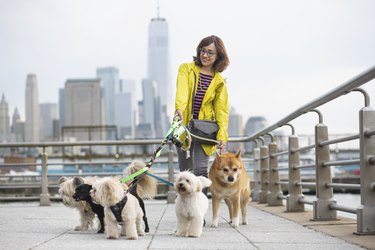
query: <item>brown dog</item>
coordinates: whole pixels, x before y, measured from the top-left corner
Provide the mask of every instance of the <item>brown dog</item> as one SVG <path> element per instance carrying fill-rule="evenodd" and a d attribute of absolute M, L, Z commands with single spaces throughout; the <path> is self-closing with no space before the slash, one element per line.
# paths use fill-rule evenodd
<path fill-rule="evenodd" d="M 215 159 L 209 171 L 209 178 L 212 182 L 210 188 L 212 195 L 212 204 L 213 212 L 212 227 L 218 227 L 218 213 L 221 199 L 224 199 L 228 207 L 232 227 L 239 227 L 239 212 L 241 207 L 242 217 L 242 223 L 243 225 L 247 224 L 247 207 L 250 196 L 250 188 L 249 184 L 250 180 L 246 172 L 246 170 L 240 156 L 240 151 L 236 154 L 230 153 L 229 152 L 221 155 L 217 154 Z"/>

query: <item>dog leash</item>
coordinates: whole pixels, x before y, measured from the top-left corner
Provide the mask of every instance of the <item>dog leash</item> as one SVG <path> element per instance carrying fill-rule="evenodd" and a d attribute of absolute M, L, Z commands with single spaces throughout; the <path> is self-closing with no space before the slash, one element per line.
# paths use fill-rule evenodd
<path fill-rule="evenodd" d="M 174 185 L 173 183 L 166 180 L 160 177 L 150 173 L 148 173 L 146 174 L 168 185 L 173 187 Z"/>
<path fill-rule="evenodd" d="M 137 184 L 143 177 L 152 166 L 156 158 L 160 156 L 162 150 L 167 142 L 170 141 L 177 146 L 181 147 L 184 150 L 189 150 L 191 143 L 191 138 L 189 130 L 183 125 L 182 121 L 177 117 L 175 117 L 166 135 L 159 146 L 155 151 L 151 157 L 150 161 L 146 163 L 145 167 L 130 175 L 119 180 L 123 183 L 133 180 L 128 184 L 129 188 L 127 192 Z M 185 138 L 185 147 L 179 137 L 185 132 L 186 133 Z M 166 183 L 173 186 L 173 184 Z M 167 182 L 164 179 L 163 182 Z M 151 175 L 152 176 L 155 178 L 155 176 Z"/>
<path fill-rule="evenodd" d="M 159 146 L 155 151 L 151 157 L 150 161 L 146 163 L 146 166 L 138 171 L 128 176 L 121 179 L 121 182 L 125 183 L 131 180 L 133 181 L 129 185 L 129 190 L 139 182 L 145 174 L 147 174 L 173 187 L 173 183 L 165 180 L 153 174 L 147 173 L 148 169 L 152 166 L 156 158 L 160 156 L 162 150 L 167 142 L 170 141 L 174 144 L 179 147 L 183 150 L 186 151 L 190 149 L 191 141 L 193 137 L 197 139 L 208 141 L 213 143 L 218 144 L 218 140 L 209 139 L 192 134 L 189 129 L 184 126 L 182 120 L 177 116 L 175 116 L 171 125 L 163 140 Z M 184 143 L 181 142 L 181 136 L 185 133 Z"/>

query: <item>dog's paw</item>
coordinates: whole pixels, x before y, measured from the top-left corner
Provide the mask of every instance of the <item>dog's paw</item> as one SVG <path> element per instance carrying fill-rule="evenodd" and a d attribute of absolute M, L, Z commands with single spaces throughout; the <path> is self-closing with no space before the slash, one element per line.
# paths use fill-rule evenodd
<path fill-rule="evenodd" d="M 109 239 L 118 239 L 118 235 L 107 235 L 106 238 Z"/>
<path fill-rule="evenodd" d="M 189 237 L 196 238 L 198 238 L 202 235 L 200 234 L 190 234 Z"/>
<path fill-rule="evenodd" d="M 238 217 L 234 217 L 230 224 L 231 224 L 232 227 L 237 228 L 239 227 L 239 221 Z"/>
<path fill-rule="evenodd" d="M 138 236 L 136 235 L 132 236 L 128 236 L 127 239 L 130 240 L 137 240 L 138 238 Z"/>
<path fill-rule="evenodd" d="M 248 224 L 247 220 L 243 220 L 242 223 L 242 225 L 247 225 Z"/>
<path fill-rule="evenodd" d="M 187 233 L 178 231 L 174 234 L 178 237 L 186 237 L 186 234 Z"/>
<path fill-rule="evenodd" d="M 218 226 L 218 219 L 216 218 L 217 219 L 213 219 L 212 222 L 211 227 L 213 228 L 217 228 Z"/>
<path fill-rule="evenodd" d="M 231 226 L 234 228 L 239 228 L 239 224 L 231 223 Z"/>
<path fill-rule="evenodd" d="M 88 227 L 77 226 L 73 229 L 76 231 L 87 231 L 88 229 Z"/>
<path fill-rule="evenodd" d="M 96 232 L 99 234 L 104 233 L 104 228 L 102 228 Z"/>
<path fill-rule="evenodd" d="M 145 235 L 145 231 L 138 231 L 137 234 L 138 232 L 138 236 L 144 236 Z"/>

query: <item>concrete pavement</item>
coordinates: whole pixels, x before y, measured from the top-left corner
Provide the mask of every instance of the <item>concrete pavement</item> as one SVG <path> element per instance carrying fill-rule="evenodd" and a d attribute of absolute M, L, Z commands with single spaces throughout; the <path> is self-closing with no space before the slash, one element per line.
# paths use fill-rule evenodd
<path fill-rule="evenodd" d="M 174 209 L 175 204 L 167 204 L 165 200 L 146 201 L 146 208 L 151 232 L 136 240 L 127 240 L 124 236 L 116 240 L 107 240 L 103 234 L 97 234 L 95 229 L 85 232 L 77 232 L 72 229 L 79 224 L 78 211 L 66 207 L 60 203 L 54 203 L 49 207 L 40 207 L 38 202 L 20 203 L 0 203 L 0 249 L 51 249 L 55 250 L 62 249 L 175 249 L 271 249 L 358 249 L 362 249 L 358 246 L 351 244 L 341 239 L 324 234 L 295 223 L 288 218 L 282 218 L 257 208 L 250 204 L 248 211 L 248 225 L 242 225 L 237 229 L 230 227 L 227 221 L 228 212 L 223 202 L 220 212 L 219 228 L 213 228 L 209 227 L 211 220 L 211 207 L 206 216 L 207 225 L 203 230 L 202 238 L 184 238 L 176 237 L 173 232 L 176 221 Z"/>

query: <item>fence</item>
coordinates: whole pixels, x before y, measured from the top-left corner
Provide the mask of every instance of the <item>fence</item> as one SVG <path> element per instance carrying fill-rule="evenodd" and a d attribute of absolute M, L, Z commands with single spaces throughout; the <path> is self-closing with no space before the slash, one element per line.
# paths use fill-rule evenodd
<path fill-rule="evenodd" d="M 255 164 L 255 170 L 258 174 L 254 175 L 253 191 L 252 198 L 260 203 L 266 203 L 271 206 L 276 205 L 282 205 L 282 200 L 286 198 L 286 212 L 304 211 L 304 204 L 313 205 L 313 220 L 337 220 L 337 211 L 352 213 L 357 215 L 357 229 L 356 234 L 375 234 L 375 112 L 370 106 L 370 98 L 367 92 L 359 87 L 375 78 L 375 67 L 370 69 L 293 112 L 278 122 L 250 136 L 245 140 L 254 140 L 262 143 L 254 150 Z M 323 122 L 323 114 L 317 108 L 327 103 L 353 91 L 362 93 L 364 97 L 364 107 L 359 110 L 359 134 L 333 140 L 329 140 L 328 128 Z M 299 148 L 299 139 L 295 132 L 295 128 L 289 122 L 309 112 L 314 112 L 318 114 L 318 122 L 315 126 L 315 144 Z M 359 139 L 360 151 L 359 159 L 354 159 L 338 161 L 331 161 L 329 145 L 345 142 Z M 342 166 L 351 164 L 360 164 L 360 184 L 333 183 L 330 166 Z M 334 187 L 360 189 L 361 201 L 360 207 L 347 207 L 336 203 L 333 192 Z M 288 140 L 288 151 L 278 152 L 277 145 L 274 141 L 271 132 L 278 128 L 286 125 L 291 127 L 292 132 Z M 300 152 L 315 149 L 315 164 L 300 165 Z M 315 182 L 301 182 L 301 170 L 314 168 L 316 173 Z M 316 187 L 316 197 L 313 201 L 305 199 L 301 187 Z M 282 155 L 288 155 L 288 168 L 278 168 L 278 157 Z M 280 181 L 278 172 L 287 169 L 288 171 L 288 181 Z M 281 190 L 281 185 L 288 185 L 288 196 L 283 196 Z M 271 143 L 265 145 L 264 136 L 271 136 Z"/>
<path fill-rule="evenodd" d="M 359 88 L 375 78 L 375 66 L 320 97 L 301 107 L 274 124 L 248 137 L 236 138 L 230 138 L 229 142 L 247 142 L 252 141 L 257 145 L 253 153 L 254 170 L 252 186 L 252 200 L 272 206 L 281 206 L 286 199 L 286 212 L 292 212 L 304 211 L 306 203 L 313 206 L 313 220 L 337 220 L 337 211 L 352 213 L 357 215 L 357 229 L 356 234 L 375 234 L 375 112 L 370 106 L 370 98 L 367 92 Z M 329 140 L 328 128 L 323 122 L 323 115 L 317 108 L 327 103 L 354 91 L 362 93 L 364 97 L 364 106 L 359 112 L 359 134 L 336 139 Z M 29 147 L 37 147 L 42 148 L 42 170 L 41 177 L 42 189 L 40 200 L 40 205 L 50 205 L 50 200 L 48 189 L 48 158 L 45 149 L 50 147 L 114 145 L 118 146 L 125 145 L 140 145 L 159 144 L 160 140 L 127 140 L 125 141 L 100 141 L 78 142 L 22 143 L 16 143 L 0 144 L 4 148 Z M 315 126 L 315 144 L 299 148 L 299 138 L 295 132 L 295 127 L 289 122 L 309 112 L 314 112 L 318 114 L 318 122 Z M 360 148 L 360 155 L 359 159 L 340 161 L 330 161 L 330 145 L 352 140 L 359 140 Z M 360 164 L 360 184 L 333 183 L 330 166 L 340 166 L 348 164 Z M 334 187 L 349 188 L 356 188 L 360 190 L 361 200 L 359 207 L 346 207 L 339 204 L 335 201 L 333 191 Z M 292 132 L 288 139 L 288 151 L 278 152 L 278 146 L 274 139 L 272 132 L 283 126 L 289 126 Z M 307 150 L 315 150 L 315 164 L 300 165 L 300 153 Z M 174 171 L 173 150 L 170 144 L 167 155 L 168 163 L 168 179 L 173 183 Z M 301 182 L 301 172 L 305 169 L 315 169 L 315 182 Z M 313 201 L 305 199 L 301 187 L 314 187 L 316 191 L 316 197 Z M 279 156 L 288 155 L 288 168 L 278 167 Z M 288 181 L 280 181 L 279 171 L 288 169 Z M 168 201 L 173 203 L 174 193 L 170 187 L 167 196 Z M 281 190 L 281 185 L 287 185 L 288 195 L 284 196 Z M 265 137 L 271 137 L 267 146 Z"/>

